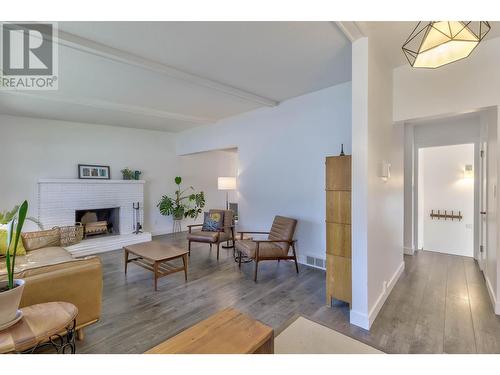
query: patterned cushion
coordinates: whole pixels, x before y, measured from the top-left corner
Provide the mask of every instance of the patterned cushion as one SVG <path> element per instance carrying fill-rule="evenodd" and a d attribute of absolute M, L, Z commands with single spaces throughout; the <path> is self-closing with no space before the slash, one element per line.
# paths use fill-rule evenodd
<path fill-rule="evenodd" d="M 202 231 L 218 232 L 223 226 L 224 215 L 220 212 L 216 211 L 217 212 L 205 212 L 204 215 L 204 222 L 202 227 Z"/>

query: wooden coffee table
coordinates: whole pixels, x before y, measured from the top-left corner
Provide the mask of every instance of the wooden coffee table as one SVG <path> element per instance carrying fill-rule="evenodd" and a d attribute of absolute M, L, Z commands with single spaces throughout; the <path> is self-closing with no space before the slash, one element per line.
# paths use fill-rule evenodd
<path fill-rule="evenodd" d="M 123 247 L 124 248 L 125 268 L 125 275 L 127 272 L 128 263 L 132 262 L 140 266 L 153 272 L 154 276 L 154 288 L 157 292 L 157 284 L 158 278 L 174 273 L 184 271 L 185 275 L 185 279 L 187 282 L 187 270 L 188 258 L 187 260 L 188 251 L 185 249 L 171 245 L 166 244 L 156 241 L 151 241 Z M 183 262 L 183 267 L 178 267 L 168 263 L 168 262 L 181 257 Z M 135 258 L 129 260 L 129 254 L 135 255 Z"/>
<path fill-rule="evenodd" d="M 244 314 L 233 308 L 227 308 L 198 323 L 182 332 L 147 351 L 146 354 L 274 354 L 274 332 L 272 328 Z"/>

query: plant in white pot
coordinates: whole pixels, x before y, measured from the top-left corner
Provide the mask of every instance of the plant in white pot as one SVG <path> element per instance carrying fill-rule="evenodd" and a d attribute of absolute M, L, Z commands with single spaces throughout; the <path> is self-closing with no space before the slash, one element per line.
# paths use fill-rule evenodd
<path fill-rule="evenodd" d="M 15 322 L 18 315 L 18 310 L 24 287 L 24 280 L 20 279 L 14 279 L 14 275 L 16 255 L 21 233 L 26 217 L 28 209 L 28 202 L 24 201 L 17 211 L 8 217 L 7 227 L 6 252 L 5 262 L 7 273 L 7 281 L 0 281 L 0 327 L 5 327 L 10 322 Z"/>

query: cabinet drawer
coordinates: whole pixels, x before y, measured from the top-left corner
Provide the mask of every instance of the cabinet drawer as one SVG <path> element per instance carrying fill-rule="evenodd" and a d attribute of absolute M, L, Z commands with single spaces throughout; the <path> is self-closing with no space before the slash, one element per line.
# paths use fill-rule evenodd
<path fill-rule="evenodd" d="M 327 255 L 327 295 L 334 298 L 351 304 L 352 300 L 351 264 L 351 259 L 343 257 L 331 255 Z"/>
<path fill-rule="evenodd" d="M 351 190 L 351 156 L 350 155 L 346 156 L 326 157 L 326 190 Z"/>
<path fill-rule="evenodd" d="M 326 191 L 326 221 L 331 223 L 346 224 L 351 224 L 351 192 L 345 191 Z"/>
<path fill-rule="evenodd" d="M 344 224 L 330 223 L 326 223 L 326 232 L 327 244 L 326 249 L 328 254 L 346 257 L 351 259 L 351 225 Z"/>

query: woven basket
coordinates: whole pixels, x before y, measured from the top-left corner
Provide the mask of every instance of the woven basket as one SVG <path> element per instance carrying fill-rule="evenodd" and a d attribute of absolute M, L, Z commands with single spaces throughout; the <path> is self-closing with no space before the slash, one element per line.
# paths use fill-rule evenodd
<path fill-rule="evenodd" d="M 60 246 L 60 234 L 57 227 L 50 230 L 37 231 L 33 232 L 25 232 L 21 234 L 21 236 L 24 248 L 28 251 L 30 251 L 46 247 L 55 246 Z"/>
<path fill-rule="evenodd" d="M 82 241 L 84 233 L 84 228 L 82 224 L 78 223 L 73 226 L 58 227 L 60 235 L 60 242 L 62 247 L 70 246 L 78 243 Z"/>

